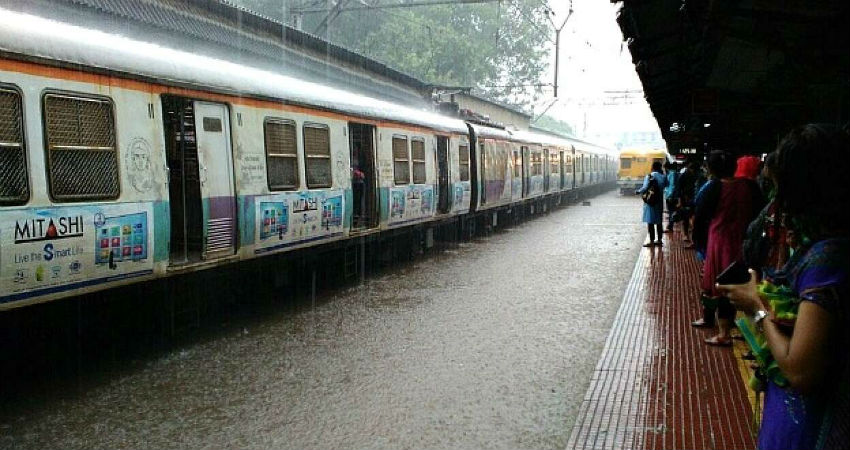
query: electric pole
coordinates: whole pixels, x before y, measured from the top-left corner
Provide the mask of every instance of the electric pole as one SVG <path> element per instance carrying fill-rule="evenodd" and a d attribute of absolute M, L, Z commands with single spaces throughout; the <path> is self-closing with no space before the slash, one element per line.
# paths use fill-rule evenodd
<path fill-rule="evenodd" d="M 573 13 L 572 2 L 570 2 L 570 7 L 568 13 L 566 17 L 559 27 L 555 27 L 555 63 L 554 86 L 554 97 L 557 98 L 558 96 L 558 86 L 559 64 L 559 54 L 560 34 L 562 30 Z"/>

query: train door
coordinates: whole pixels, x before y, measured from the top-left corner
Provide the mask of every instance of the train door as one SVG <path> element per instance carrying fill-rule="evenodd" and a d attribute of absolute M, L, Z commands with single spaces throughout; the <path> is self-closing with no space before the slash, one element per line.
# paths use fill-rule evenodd
<path fill-rule="evenodd" d="M 559 152 L 560 176 L 560 189 L 566 188 L 565 183 L 565 176 L 566 178 L 565 169 L 565 154 L 564 150 Z"/>
<path fill-rule="evenodd" d="M 198 165 L 200 173 L 200 189 L 204 226 L 202 259 L 211 259 L 223 256 L 232 255 L 235 251 L 236 205 L 228 108 L 225 104 L 194 101 L 195 117 L 201 118 L 196 124 L 198 159 Z"/>
<path fill-rule="evenodd" d="M 482 140 L 479 147 L 480 149 L 479 155 L 480 155 L 481 166 L 481 170 L 482 188 L 480 192 L 480 196 L 481 204 L 483 205 L 487 203 L 488 191 L 488 159 L 486 153 L 486 146 L 484 141 Z"/>
<path fill-rule="evenodd" d="M 470 143 L 470 156 L 469 160 L 470 166 L 469 170 L 470 176 L 471 195 L 470 204 L 470 212 L 475 211 L 479 203 L 480 199 L 479 195 L 482 188 L 479 184 L 480 176 L 482 175 L 479 169 L 479 160 L 480 156 L 484 151 L 484 145 L 483 141 L 478 141 L 475 135 L 471 132 L 471 137 L 476 139 Z"/>
<path fill-rule="evenodd" d="M 375 228 L 378 224 L 376 186 L 375 153 L 375 126 L 366 124 L 349 122 L 351 178 L 352 192 L 352 229 L 359 229 Z"/>
<path fill-rule="evenodd" d="M 551 171 L 550 168 L 550 153 L 548 149 L 544 149 L 543 152 L 544 189 L 544 193 L 549 192 Z"/>
<path fill-rule="evenodd" d="M 521 146 L 521 165 L 522 169 L 521 173 L 522 179 L 522 197 L 524 198 L 529 195 L 529 178 L 530 174 L 529 167 L 529 162 L 530 154 L 528 146 Z"/>
<path fill-rule="evenodd" d="M 172 264 L 184 264 L 233 254 L 235 250 L 236 207 L 232 167 L 232 156 L 228 110 L 224 104 L 201 102 L 175 96 L 163 96 L 162 100 L 167 160 L 169 172 L 169 201 L 171 225 L 170 260 Z"/>
<path fill-rule="evenodd" d="M 438 195 L 438 205 L 437 203 L 438 212 L 444 214 L 449 212 L 451 208 L 451 201 L 449 163 L 449 141 L 448 137 L 442 136 L 436 136 L 437 151 L 436 154 L 437 163 Z"/>
<path fill-rule="evenodd" d="M 580 182 L 581 186 L 584 186 L 586 182 L 587 162 L 587 160 L 584 154 L 580 154 L 579 157 L 580 164 L 579 165 L 581 169 L 581 175 Z"/>

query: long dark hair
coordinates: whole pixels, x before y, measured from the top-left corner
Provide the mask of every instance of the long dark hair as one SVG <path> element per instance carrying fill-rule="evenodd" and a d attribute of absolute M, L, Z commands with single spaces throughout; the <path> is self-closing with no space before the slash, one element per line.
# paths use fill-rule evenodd
<path fill-rule="evenodd" d="M 709 154 L 708 161 L 708 169 L 711 174 L 719 178 L 729 178 L 733 176 L 736 168 L 736 159 L 729 153 L 722 150 L 714 150 Z"/>
<path fill-rule="evenodd" d="M 776 153 L 775 169 L 771 166 L 771 172 L 776 182 L 776 195 L 775 200 L 780 210 L 791 218 L 800 227 L 813 238 L 822 237 L 816 235 L 848 235 L 848 223 L 844 217 L 850 191 L 850 183 L 846 180 L 850 174 L 850 137 L 847 132 L 833 125 L 825 124 L 808 124 L 794 129 L 786 135 L 778 145 Z"/>
<path fill-rule="evenodd" d="M 651 166 L 651 171 L 654 172 L 662 172 L 662 163 L 658 161 L 654 161 Z"/>

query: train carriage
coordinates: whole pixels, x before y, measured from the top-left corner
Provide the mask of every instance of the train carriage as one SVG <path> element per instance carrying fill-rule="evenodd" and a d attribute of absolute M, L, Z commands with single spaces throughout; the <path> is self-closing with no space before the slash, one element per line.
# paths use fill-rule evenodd
<path fill-rule="evenodd" d="M 560 192 L 601 182 L 584 178 L 592 148 L 581 152 L 582 164 L 575 164 L 577 153 L 570 141 L 474 124 L 249 67 L 8 11 L 0 12 L 0 170 L 0 310 L 23 305 L 396 229 L 473 216 L 479 211 L 541 201 Z"/>
<path fill-rule="evenodd" d="M 655 162 L 665 163 L 673 159 L 664 148 L 649 149 L 631 148 L 621 150 L 619 157 L 619 167 L 617 175 L 617 183 L 621 194 L 634 193 L 642 184 L 645 176 L 651 172 L 651 165 Z"/>

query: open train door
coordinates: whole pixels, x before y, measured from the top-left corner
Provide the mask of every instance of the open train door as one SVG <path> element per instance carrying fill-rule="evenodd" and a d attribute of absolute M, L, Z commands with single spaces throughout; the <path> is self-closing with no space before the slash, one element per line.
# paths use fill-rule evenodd
<path fill-rule="evenodd" d="M 236 205 L 228 108 L 225 104 L 195 101 L 194 106 L 196 121 L 198 161 L 201 201 L 203 217 L 203 246 L 202 259 L 210 259 L 235 254 Z"/>
<path fill-rule="evenodd" d="M 375 126 L 361 123 L 349 122 L 351 175 L 352 193 L 352 229 L 361 229 L 375 228 L 378 224 L 377 203 L 377 183 L 375 165 Z"/>
<path fill-rule="evenodd" d="M 451 209 L 451 202 L 452 198 L 450 190 L 449 157 L 449 138 L 437 135 L 436 138 L 436 151 L 438 183 L 438 202 L 437 204 L 438 212 L 442 214 L 448 213 Z"/>

